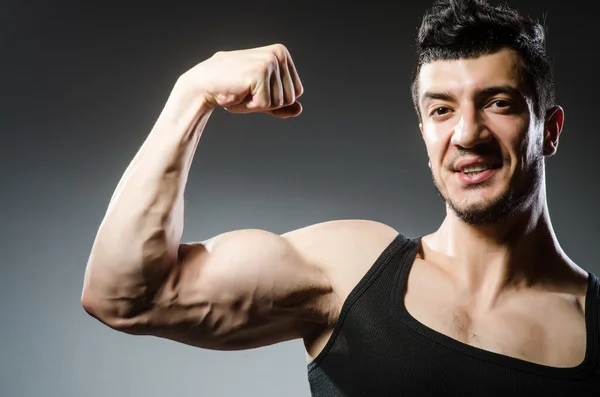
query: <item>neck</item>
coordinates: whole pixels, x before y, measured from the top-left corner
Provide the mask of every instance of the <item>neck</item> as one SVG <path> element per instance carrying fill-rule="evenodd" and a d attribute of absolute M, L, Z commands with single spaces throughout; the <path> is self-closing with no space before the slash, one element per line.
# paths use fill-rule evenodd
<path fill-rule="evenodd" d="M 437 231 L 424 239 L 424 251 L 445 270 L 465 288 L 474 294 L 486 295 L 482 299 L 491 306 L 504 291 L 529 287 L 553 288 L 572 279 L 575 285 L 582 275 L 588 276 L 570 260 L 561 248 L 552 227 L 548 211 L 544 190 L 526 212 L 500 223 L 491 225 L 473 225 L 467 224 L 458 218 L 449 210 L 445 220 Z"/>

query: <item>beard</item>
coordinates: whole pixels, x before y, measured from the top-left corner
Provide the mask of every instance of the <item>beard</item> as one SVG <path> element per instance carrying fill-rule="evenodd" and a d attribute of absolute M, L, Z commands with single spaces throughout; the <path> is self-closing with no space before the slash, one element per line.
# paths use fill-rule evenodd
<path fill-rule="evenodd" d="M 531 167 L 526 177 L 519 181 L 513 179 L 506 191 L 494 198 L 490 199 L 474 204 L 462 206 L 449 197 L 444 195 L 440 189 L 438 184 L 433 175 L 433 181 L 439 195 L 445 203 L 448 208 L 461 220 L 466 223 L 472 225 L 489 225 L 502 223 L 505 220 L 526 212 L 530 208 L 542 185 L 544 172 L 544 162 L 543 157 L 539 157 L 529 166 Z M 482 188 L 492 182 L 487 181 L 471 186 L 468 188 L 475 190 Z"/>

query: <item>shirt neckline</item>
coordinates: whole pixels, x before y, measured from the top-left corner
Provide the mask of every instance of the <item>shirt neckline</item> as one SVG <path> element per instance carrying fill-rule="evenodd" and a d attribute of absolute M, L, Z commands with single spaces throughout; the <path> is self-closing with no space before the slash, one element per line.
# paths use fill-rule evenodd
<path fill-rule="evenodd" d="M 456 340 L 425 325 L 412 316 L 405 307 L 404 300 L 408 275 L 412 267 L 421 243 L 421 236 L 412 240 L 413 247 L 406 254 L 396 277 L 395 285 L 394 304 L 401 320 L 414 331 L 440 345 L 479 360 L 520 371 L 524 371 L 552 378 L 579 378 L 587 376 L 596 366 L 599 340 L 598 333 L 598 288 L 599 282 L 597 277 L 588 271 L 588 287 L 586 292 L 585 313 L 586 339 L 586 351 L 583 361 L 575 367 L 555 367 L 536 363 L 478 348 Z"/>

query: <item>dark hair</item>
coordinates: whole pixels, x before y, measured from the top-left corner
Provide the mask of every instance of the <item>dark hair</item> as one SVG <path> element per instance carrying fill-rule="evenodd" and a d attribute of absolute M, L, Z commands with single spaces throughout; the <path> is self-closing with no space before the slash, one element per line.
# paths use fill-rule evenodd
<path fill-rule="evenodd" d="M 416 39 L 417 57 L 418 58 L 411 87 L 414 106 L 420 119 L 418 76 L 422 65 L 437 60 L 451 60 L 463 58 L 474 58 L 481 55 L 494 53 L 504 48 L 512 49 L 521 56 L 521 72 L 533 94 L 534 110 L 537 118 L 543 118 L 548 110 L 554 106 L 555 91 L 551 64 L 546 52 L 545 28 L 538 22 L 522 16 L 507 6 L 492 6 L 485 0 L 437 0 L 429 11 L 425 13 Z"/>

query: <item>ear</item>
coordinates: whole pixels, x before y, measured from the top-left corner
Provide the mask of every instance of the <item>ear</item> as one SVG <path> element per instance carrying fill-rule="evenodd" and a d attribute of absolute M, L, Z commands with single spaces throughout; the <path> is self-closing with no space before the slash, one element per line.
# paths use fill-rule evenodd
<path fill-rule="evenodd" d="M 559 138 L 564 124 L 564 110 L 560 106 L 556 106 L 547 111 L 544 131 L 543 152 L 544 156 L 551 156 L 555 154 L 557 150 Z"/>

